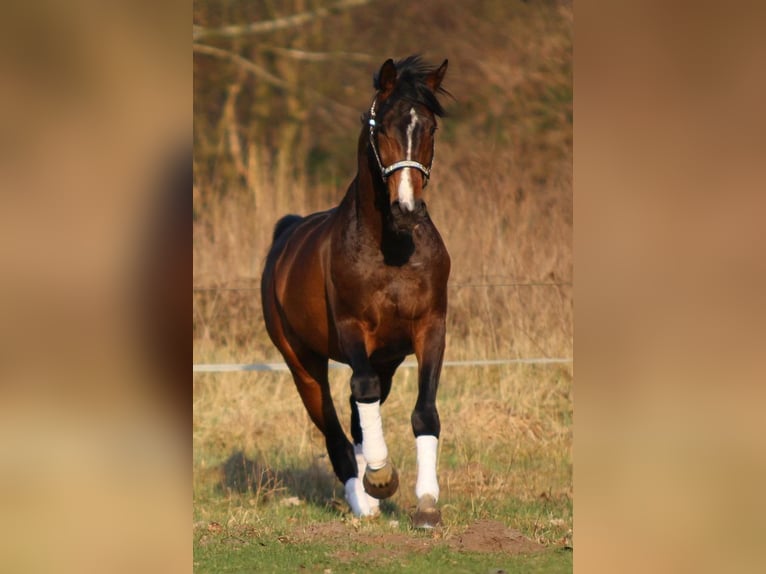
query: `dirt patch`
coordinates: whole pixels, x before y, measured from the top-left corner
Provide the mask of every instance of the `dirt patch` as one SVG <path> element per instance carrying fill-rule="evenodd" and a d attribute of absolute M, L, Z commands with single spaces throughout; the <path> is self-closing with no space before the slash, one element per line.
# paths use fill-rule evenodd
<path fill-rule="evenodd" d="M 357 540 L 361 543 L 369 545 L 372 547 L 359 551 L 348 549 L 343 549 L 333 552 L 332 557 L 343 563 L 350 562 L 357 559 L 361 556 L 367 561 L 377 564 L 394 561 L 398 561 L 407 556 L 418 553 L 426 552 L 434 547 L 435 543 L 430 540 L 414 540 L 406 535 L 385 534 L 380 536 L 371 536 L 367 539 L 363 537 Z"/>
<path fill-rule="evenodd" d="M 415 553 L 427 552 L 440 542 L 438 539 L 431 537 L 426 538 L 419 536 L 414 536 L 403 533 L 386 533 L 382 535 L 376 535 L 368 534 L 360 537 L 359 542 L 373 547 L 364 554 L 374 561 L 398 559 L 403 556 Z"/>
<path fill-rule="evenodd" d="M 489 520 L 479 520 L 470 526 L 461 534 L 451 537 L 447 542 L 448 546 L 456 551 L 516 554 L 528 553 L 543 550 L 545 547 L 527 538 L 519 531 L 509 528 L 500 522 Z"/>
<path fill-rule="evenodd" d="M 333 553 L 333 557 L 342 562 L 348 562 L 358 557 L 360 553 L 352 547 L 358 544 L 373 547 L 362 552 L 367 559 L 393 560 L 412 553 L 427 552 L 434 548 L 446 544 L 451 550 L 463 552 L 519 554 L 536 552 L 543 550 L 544 546 L 527 538 L 520 532 L 506 526 L 501 522 L 490 520 L 480 520 L 469 526 L 465 531 L 444 537 L 442 529 L 436 529 L 427 534 L 415 533 L 370 531 L 367 525 L 354 520 L 347 522 L 331 522 L 312 524 L 296 530 L 290 538 L 295 542 L 329 542 L 341 547 Z"/>
<path fill-rule="evenodd" d="M 319 523 L 296 529 L 291 537 L 294 542 L 329 542 L 338 547 L 331 556 L 341 562 L 350 562 L 363 555 L 366 561 L 383 562 L 400 559 L 407 555 L 420 552 L 427 552 L 442 541 L 441 531 L 435 531 L 427 535 L 419 534 L 409 534 L 398 531 L 383 532 L 370 530 L 371 525 L 354 519 L 350 521 Z M 363 550 L 356 550 L 357 545 L 368 546 Z"/>
<path fill-rule="evenodd" d="M 349 538 L 355 534 L 355 530 L 350 524 L 340 521 L 331 521 L 312 524 L 295 530 L 293 536 L 297 541 L 302 542 L 333 541 Z"/>

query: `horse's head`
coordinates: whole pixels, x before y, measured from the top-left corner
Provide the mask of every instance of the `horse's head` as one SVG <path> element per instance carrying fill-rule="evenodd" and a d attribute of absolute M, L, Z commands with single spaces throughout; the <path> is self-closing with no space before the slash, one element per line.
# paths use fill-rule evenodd
<path fill-rule="evenodd" d="M 448 65 L 447 59 L 437 68 L 427 67 L 416 55 L 395 63 L 390 59 L 383 64 L 375 79 L 374 86 L 378 90 L 366 117 L 369 133 L 369 148 L 377 165 L 376 176 L 381 178 L 386 185 L 392 212 L 406 214 L 418 211 L 423 207 L 422 190 L 427 185 L 434 156 L 435 131 L 437 127 L 436 116 L 444 116 L 444 111 L 435 94 L 445 91 L 440 87 Z"/>

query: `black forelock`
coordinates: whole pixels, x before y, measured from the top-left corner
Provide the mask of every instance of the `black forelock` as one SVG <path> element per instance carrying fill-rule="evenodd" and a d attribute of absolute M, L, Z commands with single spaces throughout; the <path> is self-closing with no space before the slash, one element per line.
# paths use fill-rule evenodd
<path fill-rule="evenodd" d="M 447 115 L 445 110 L 437 98 L 437 93 L 450 94 L 440 86 L 435 94 L 425 82 L 427 77 L 439 68 L 424 62 L 419 55 L 413 55 L 395 62 L 397 73 L 397 81 L 391 99 L 402 98 L 425 106 L 434 114 L 441 117 Z M 380 90 L 379 73 L 375 73 L 373 80 L 373 85 L 376 90 Z"/>

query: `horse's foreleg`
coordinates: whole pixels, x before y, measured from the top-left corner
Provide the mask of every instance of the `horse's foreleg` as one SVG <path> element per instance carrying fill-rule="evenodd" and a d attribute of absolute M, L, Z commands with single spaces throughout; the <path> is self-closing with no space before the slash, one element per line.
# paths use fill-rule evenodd
<path fill-rule="evenodd" d="M 379 500 L 368 495 L 364 489 L 362 477 L 366 469 L 366 461 L 363 454 L 361 442 L 354 445 L 354 452 L 358 470 L 358 475 L 356 475 L 345 482 L 345 497 L 351 508 L 353 514 L 357 516 L 376 516 L 380 513 L 379 504 Z"/>
<path fill-rule="evenodd" d="M 419 365 L 417 401 L 411 417 L 412 426 L 416 441 L 418 471 L 416 486 L 416 495 L 418 499 L 417 510 L 413 518 L 414 527 L 431 528 L 441 523 L 441 515 L 436 505 L 439 497 L 439 487 L 436 473 L 438 444 L 440 432 L 440 422 L 436 404 L 436 399 L 445 345 L 445 322 L 443 318 L 433 322 L 415 338 L 415 352 Z"/>
<path fill-rule="evenodd" d="M 349 399 L 351 410 L 351 432 L 354 444 L 354 450 L 358 467 L 359 477 L 363 477 L 367 467 L 367 462 L 363 453 L 363 435 L 361 427 L 359 413 L 356 402 L 352 394 Z M 381 394 L 380 399 L 381 406 L 384 403 L 390 392 L 394 372 L 403 359 L 381 366 L 376 366 L 375 369 L 379 377 Z M 379 500 L 365 493 L 362 483 L 359 479 L 357 487 L 361 492 L 357 493 L 357 497 L 365 496 L 369 505 L 371 514 L 379 514 Z"/>
<path fill-rule="evenodd" d="M 371 496 L 377 499 L 383 499 L 392 496 L 398 488 L 398 473 L 388 457 L 388 451 L 384 436 L 380 410 L 381 400 L 385 398 L 379 375 L 373 370 L 368 357 L 361 332 L 357 333 L 350 329 L 345 333 L 344 344 L 353 371 L 350 383 L 352 407 L 352 434 L 357 445 L 361 442 L 362 455 L 366 463 L 366 467 L 362 475 L 364 490 Z"/>

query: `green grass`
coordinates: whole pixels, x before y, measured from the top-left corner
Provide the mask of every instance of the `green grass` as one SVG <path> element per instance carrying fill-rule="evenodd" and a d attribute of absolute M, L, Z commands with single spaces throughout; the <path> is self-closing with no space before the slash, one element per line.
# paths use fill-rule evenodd
<path fill-rule="evenodd" d="M 199 573 L 214 572 L 354 572 L 369 571 L 378 573 L 397 572 L 491 572 L 502 570 L 506 572 L 572 572 L 572 551 L 560 545 L 552 545 L 537 552 L 517 555 L 499 552 L 465 552 L 450 546 L 456 535 L 446 528 L 437 533 L 412 530 L 407 521 L 407 512 L 389 507 L 376 521 L 359 521 L 341 513 L 332 505 L 319 506 L 308 504 L 284 506 L 276 496 L 269 502 L 256 505 L 250 504 L 248 497 L 235 494 L 208 499 L 202 503 L 208 515 L 219 520 L 197 521 L 194 534 L 194 570 Z M 540 514 L 540 505 L 533 504 L 515 509 L 524 513 Z M 506 522 L 514 523 L 514 514 L 505 515 Z M 402 536 L 408 538 L 408 544 L 402 545 Z"/>
<path fill-rule="evenodd" d="M 349 514 L 340 482 L 333 476 L 321 436 L 309 421 L 287 373 L 195 375 L 194 435 L 194 560 L 196 572 L 479 572 L 571 572 L 572 536 L 571 437 L 571 372 L 568 368 L 496 367 L 479 369 L 453 369 L 438 402 L 443 425 L 439 464 L 443 526 L 436 532 L 413 531 L 409 516 L 414 508 L 415 454 L 409 419 L 416 392 L 414 371 L 397 372 L 393 392 L 383 408 L 384 426 L 390 453 L 400 472 L 400 491 L 382 504 L 382 515 L 376 520 L 359 521 Z M 539 551 L 529 554 L 497 553 L 489 546 L 481 552 L 465 552 L 458 544 L 463 534 L 481 520 L 509 528 L 540 545 Z M 336 371 L 331 375 L 334 400 L 342 421 L 347 421 L 347 371 Z"/>
<path fill-rule="evenodd" d="M 404 558 L 382 558 L 378 547 L 367 545 L 336 545 L 313 543 L 298 544 L 255 536 L 247 537 L 223 535 L 201 547 L 195 544 L 194 563 L 195 573 L 235 573 L 330 572 L 334 573 L 373 572 L 380 574 L 408 572 L 465 573 L 504 571 L 508 573 L 563 573 L 572 571 L 572 551 L 560 549 L 522 556 L 512 556 L 496 553 L 484 554 L 455 552 L 443 546 L 436 547 L 430 551 L 412 554 Z M 335 556 L 345 551 L 354 558 L 340 560 Z"/>

